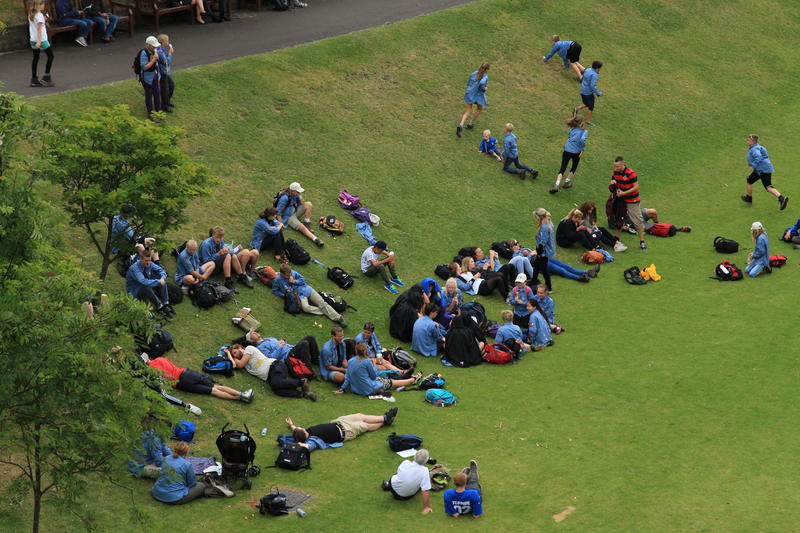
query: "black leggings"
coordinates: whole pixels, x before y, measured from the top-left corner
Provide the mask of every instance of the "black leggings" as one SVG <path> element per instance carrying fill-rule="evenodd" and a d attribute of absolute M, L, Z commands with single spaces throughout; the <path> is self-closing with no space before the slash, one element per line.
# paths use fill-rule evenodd
<path fill-rule="evenodd" d="M 310 366 L 312 363 L 317 364 L 319 363 L 319 351 L 317 342 L 314 336 L 308 335 L 302 339 L 290 350 L 289 355 L 299 359 Z"/>
<path fill-rule="evenodd" d="M 577 168 L 580 161 L 579 154 L 565 151 L 562 151 L 562 160 L 560 169 L 558 174 L 563 174 L 565 171 L 570 160 L 572 163 L 570 173 L 574 174 Z"/>
<path fill-rule="evenodd" d="M 477 294 L 480 295 L 489 295 L 496 290 L 504 300 L 507 296 L 508 292 L 508 287 L 502 276 L 490 276 L 483 280 L 478 287 Z"/>
<path fill-rule="evenodd" d="M 538 286 L 539 282 L 538 274 L 542 274 L 546 286 L 548 291 L 552 290 L 551 278 L 548 267 L 548 258 L 540 251 L 533 259 L 531 262 L 533 267 L 533 284 Z"/>
<path fill-rule="evenodd" d="M 265 233 L 260 247 L 260 251 L 264 251 L 271 246 L 277 255 L 281 255 L 285 253 L 285 239 L 282 230 L 274 234 Z"/>
<path fill-rule="evenodd" d="M 32 48 L 33 58 L 31 66 L 32 72 L 32 78 L 38 78 L 38 65 L 41 49 Z M 45 68 L 45 76 L 50 76 L 51 69 L 54 57 L 52 50 L 52 45 L 45 50 L 47 56 L 47 60 Z"/>
<path fill-rule="evenodd" d="M 287 365 L 282 361 L 274 361 L 270 367 L 267 381 L 273 393 L 280 396 L 297 398 L 302 396 L 303 394 L 300 388 L 300 380 L 290 377 Z"/>
<path fill-rule="evenodd" d="M 600 241 L 605 244 L 611 246 L 615 245 L 619 238 L 616 237 L 604 227 L 599 228 L 600 234 Z"/>

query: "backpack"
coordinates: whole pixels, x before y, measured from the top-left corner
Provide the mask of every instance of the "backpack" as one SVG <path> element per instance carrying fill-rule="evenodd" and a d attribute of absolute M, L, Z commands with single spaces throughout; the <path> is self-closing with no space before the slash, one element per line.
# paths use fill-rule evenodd
<path fill-rule="evenodd" d="M 254 272 L 260 281 L 268 286 L 271 286 L 272 281 L 278 276 L 277 272 L 270 266 L 262 266 L 254 269 Z"/>
<path fill-rule="evenodd" d="M 319 292 L 320 297 L 330 306 L 338 313 L 344 313 L 348 308 L 357 311 L 357 309 L 347 304 L 347 303 L 343 298 L 339 297 L 335 297 L 329 293 L 323 292 Z"/>
<path fill-rule="evenodd" d="M 770 255 L 770 267 L 777 267 L 779 268 L 785 265 L 788 260 L 787 256 L 779 255 Z"/>
<path fill-rule="evenodd" d="M 302 378 L 310 379 L 314 377 L 314 373 L 312 369 L 301 360 L 297 358 L 290 356 L 286 358 L 285 362 L 290 374 L 296 379 L 304 379 Z"/>
<path fill-rule="evenodd" d="M 372 224 L 371 219 L 372 214 L 367 208 L 363 207 L 359 207 L 351 211 L 351 215 L 355 218 L 361 222 L 364 222 Z"/>
<path fill-rule="evenodd" d="M 458 252 L 456 257 L 474 257 L 474 255 L 476 247 L 462 247 Z"/>
<path fill-rule="evenodd" d="M 652 226 L 646 230 L 648 234 L 656 236 L 665 237 L 672 237 L 677 233 L 678 229 L 677 227 L 671 224 L 665 223 L 656 223 Z"/>
<path fill-rule="evenodd" d="M 449 485 L 452 479 L 448 469 L 444 465 L 436 463 L 431 469 L 429 473 L 431 484 L 431 490 L 436 492 L 446 489 Z"/>
<path fill-rule="evenodd" d="M 596 250 L 591 250 L 584 252 L 581 257 L 582 261 L 589 264 L 601 264 L 605 262 L 605 256 L 600 252 Z"/>
<path fill-rule="evenodd" d="M 434 272 L 437 276 L 446 281 L 450 276 L 450 272 L 448 266 L 445 264 L 440 264 L 435 267 Z"/>
<path fill-rule="evenodd" d="M 354 282 L 354 277 L 349 274 L 340 267 L 327 268 L 327 275 L 328 279 L 332 281 L 340 288 L 346 290 L 353 286 Z"/>
<path fill-rule="evenodd" d="M 482 331 L 485 327 L 487 323 L 485 308 L 478 302 L 472 301 L 466 303 L 463 307 L 461 313 L 464 316 L 473 319 L 480 329 Z"/>
<path fill-rule="evenodd" d="M 268 515 L 276 516 L 287 515 L 289 511 L 287 504 L 287 500 L 285 495 L 279 492 L 277 488 L 274 488 L 270 493 L 260 498 L 258 506 L 259 513 L 263 515 Z"/>
<path fill-rule="evenodd" d="M 185 442 L 192 442 L 196 431 L 196 426 L 193 422 L 184 420 L 179 420 L 173 428 L 173 434 L 170 438 L 174 440 L 177 440 Z"/>
<path fill-rule="evenodd" d="M 175 350 L 175 348 L 172 335 L 159 325 L 156 325 L 156 330 L 148 340 L 139 335 L 135 337 L 137 348 L 140 352 L 146 352 L 151 359 L 161 357 L 171 350 Z"/>
<path fill-rule="evenodd" d="M 141 80 L 143 71 L 141 65 L 140 60 L 140 56 L 143 51 L 148 55 L 148 61 L 151 57 L 151 53 L 148 53 L 146 49 L 142 48 L 137 52 L 135 56 L 131 67 L 137 80 Z"/>
<path fill-rule="evenodd" d="M 719 236 L 717 236 L 713 242 L 715 248 L 717 252 L 722 253 L 728 254 L 733 253 L 737 253 L 739 246 L 738 242 L 736 241 Z"/>
<path fill-rule="evenodd" d="M 277 207 L 280 197 L 288 192 L 288 188 L 286 188 L 278 191 L 274 196 L 272 205 L 273 207 Z"/>
<path fill-rule="evenodd" d="M 438 388 L 439 389 L 444 389 L 446 386 L 446 381 L 441 374 L 433 373 L 423 378 L 415 388 L 418 390 L 425 390 Z"/>
<path fill-rule="evenodd" d="M 307 264 L 310 260 L 310 254 L 300 245 L 294 239 L 288 239 L 285 244 L 285 248 L 287 256 L 290 262 L 299 265 Z"/>
<path fill-rule="evenodd" d="M 632 266 L 623 272 L 624 279 L 630 284 L 635 285 L 643 285 L 648 282 L 642 277 L 640 269 L 636 266 Z"/>
<path fill-rule="evenodd" d="M 330 215 L 326 217 L 320 217 L 319 222 L 319 226 L 330 233 L 336 235 L 340 235 L 344 233 L 344 223 L 336 219 L 336 216 Z"/>
<path fill-rule="evenodd" d="M 392 352 L 387 355 L 387 360 L 392 364 L 402 370 L 408 370 L 416 367 L 417 362 L 415 358 L 403 349 L 398 347 Z"/>
<path fill-rule="evenodd" d="M 712 278 L 721 281 L 736 281 L 744 279 L 742 270 L 729 260 L 724 260 L 719 264 L 718 264 L 715 270 L 716 277 Z"/>
<path fill-rule="evenodd" d="M 412 434 L 405 434 L 397 435 L 394 431 L 387 439 L 389 447 L 393 452 L 399 452 L 405 450 L 418 448 L 422 445 L 423 440 L 420 436 Z"/>
<path fill-rule="evenodd" d="M 499 241 L 491 243 L 491 249 L 498 253 L 499 256 L 507 260 L 513 259 L 513 251 L 505 241 Z"/>
<path fill-rule="evenodd" d="M 171 282 L 167 282 L 167 288 L 170 304 L 178 304 L 182 302 L 184 297 L 182 289 L 177 285 Z"/>
<path fill-rule="evenodd" d="M 137 254 L 132 254 L 128 255 L 119 256 L 117 260 L 117 270 L 121 277 L 126 278 L 127 272 L 130 267 L 133 263 L 137 261 Z"/>
<path fill-rule="evenodd" d="M 457 401 L 454 395 L 447 390 L 434 388 L 427 391 L 425 395 L 425 401 L 439 407 L 445 407 L 455 405 Z"/>
<path fill-rule="evenodd" d="M 203 360 L 202 367 L 202 371 L 209 374 L 222 374 L 230 378 L 233 374 L 233 363 L 224 355 L 214 355 Z"/>
<path fill-rule="evenodd" d="M 216 281 L 208 280 L 190 287 L 190 294 L 193 299 L 193 303 L 202 309 L 208 309 L 219 303 L 223 303 L 229 301 L 233 298 L 233 291 L 225 287 L 220 285 Z"/>
<path fill-rule="evenodd" d="M 302 312 L 302 307 L 300 299 L 299 294 L 296 289 L 292 287 L 288 287 L 285 292 L 284 297 L 284 310 L 290 314 L 294 315 L 298 314 Z"/>
<path fill-rule="evenodd" d="M 338 198 L 337 198 L 340 205 L 343 209 L 350 210 L 354 210 L 361 207 L 360 200 L 359 196 L 352 195 L 343 189 L 339 191 Z"/>
<path fill-rule="evenodd" d="M 275 466 L 286 469 L 296 471 L 302 469 L 311 469 L 310 453 L 308 449 L 295 443 L 282 444 L 275 462 Z"/>
<path fill-rule="evenodd" d="M 501 343 L 485 344 L 482 354 L 482 359 L 487 362 L 493 364 L 506 364 L 512 362 L 514 354 L 508 347 Z"/>

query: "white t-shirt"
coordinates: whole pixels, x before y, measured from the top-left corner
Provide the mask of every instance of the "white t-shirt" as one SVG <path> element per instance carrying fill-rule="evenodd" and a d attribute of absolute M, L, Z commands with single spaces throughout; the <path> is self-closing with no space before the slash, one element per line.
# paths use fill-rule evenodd
<path fill-rule="evenodd" d="M 431 489 L 430 475 L 427 467 L 405 459 L 399 466 L 397 472 L 390 480 L 392 488 L 399 496 L 406 497 L 410 497 L 420 490 L 426 491 Z"/>
<path fill-rule="evenodd" d="M 47 32 L 44 15 L 39 11 L 34 17 L 32 22 L 29 18 L 29 27 L 30 41 L 35 43 L 39 39 L 37 27 L 38 23 L 42 23 L 42 41 L 47 41 L 48 39 Z"/>
<path fill-rule="evenodd" d="M 483 280 L 483 278 L 475 278 L 473 274 L 468 271 L 464 271 L 460 276 L 463 280 L 471 283 L 471 286 L 474 293 L 477 294 L 479 287 Z"/>
<path fill-rule="evenodd" d="M 381 257 L 373 251 L 373 246 L 369 246 L 363 253 L 361 259 L 361 266 L 362 272 L 366 272 L 371 265 L 371 260 L 380 261 Z"/>
<path fill-rule="evenodd" d="M 253 375 L 265 381 L 268 379 L 269 370 L 275 359 L 270 358 L 263 354 L 259 349 L 254 346 L 249 346 L 244 349 L 245 353 L 251 355 L 245 367 L 246 370 Z"/>

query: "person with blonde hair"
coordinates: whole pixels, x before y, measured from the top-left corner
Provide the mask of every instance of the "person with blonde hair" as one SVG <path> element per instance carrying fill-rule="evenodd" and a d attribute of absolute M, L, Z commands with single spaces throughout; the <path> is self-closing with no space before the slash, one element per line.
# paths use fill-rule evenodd
<path fill-rule="evenodd" d="M 537 228 L 536 240 L 537 244 L 537 259 L 534 263 L 534 274 L 533 283 L 538 285 L 538 274 L 543 272 L 548 291 L 553 291 L 549 280 L 550 274 L 555 274 L 566 278 L 583 282 L 589 282 L 589 275 L 587 271 L 576 269 L 556 259 L 555 238 L 551 215 L 545 208 L 537 208 L 533 213 Z"/>
<path fill-rule="evenodd" d="M 503 171 L 518 175 L 522 180 L 528 175 L 531 179 L 535 179 L 539 175 L 537 171 L 521 163 L 519 159 L 517 138 L 513 131 L 515 126 L 511 123 L 506 123 L 504 130 L 505 134 L 504 141 L 504 162 Z M 511 167 L 512 162 L 516 168 Z"/>
<path fill-rule="evenodd" d="M 32 75 L 30 83 L 30 87 L 50 87 L 54 86 L 51 77 L 51 72 L 54 56 L 48 37 L 45 18 L 44 14 L 45 4 L 44 0 L 28 0 L 26 4 L 29 26 L 29 41 L 33 56 L 31 67 Z M 41 50 L 44 50 L 47 57 L 44 75 L 41 81 L 38 77 L 38 64 Z"/>
<path fill-rule="evenodd" d="M 497 139 L 491 136 L 491 131 L 487 129 L 483 131 L 483 137 L 478 149 L 478 152 L 487 155 L 495 157 L 498 161 L 502 161 L 502 157 L 499 149 L 497 146 Z"/>
<path fill-rule="evenodd" d="M 457 280 L 453 277 L 449 277 L 445 284 L 445 289 L 442 294 L 442 315 L 439 321 L 447 328 L 455 315 L 460 314 L 461 309 L 465 303 L 462 290 L 458 287 Z"/>
<path fill-rule="evenodd" d="M 583 224 L 584 214 L 578 209 L 571 209 L 560 222 L 556 231 L 556 241 L 559 246 L 567 248 L 571 247 L 575 242 L 580 242 L 585 249 L 590 250 L 597 248 L 599 244 L 598 240 L 588 227 Z"/>
<path fill-rule="evenodd" d="M 489 62 L 482 62 L 478 70 L 471 73 L 468 78 L 466 90 L 464 94 L 464 100 L 466 104 L 466 109 L 456 130 L 456 134 L 460 139 L 466 121 L 466 128 L 471 130 L 474 126 L 474 121 L 478 118 L 484 107 L 488 106 L 485 94 L 489 78 L 487 73 L 490 67 Z M 475 105 L 476 109 L 473 114 L 473 105 Z"/>
<path fill-rule="evenodd" d="M 215 267 L 215 263 L 211 260 L 201 265 L 198 253 L 198 245 L 196 240 L 191 239 L 186 242 L 185 249 L 178 255 L 176 271 L 174 278 L 176 282 L 179 286 L 191 286 L 207 280 L 213 274 Z"/>
<path fill-rule="evenodd" d="M 754 250 L 748 256 L 748 264 L 745 268 L 746 273 L 751 277 L 755 277 L 759 275 L 762 270 L 771 273 L 768 238 L 762 223 L 757 221 L 751 225 L 751 233 L 754 246 Z"/>
<path fill-rule="evenodd" d="M 584 151 L 588 134 L 584 127 L 584 118 L 580 115 L 576 115 L 566 122 L 570 129 L 562 154 L 562 160 L 560 169 L 557 175 L 555 183 L 549 192 L 552 194 L 558 192 L 562 178 L 569 162 L 571 162 L 571 167 L 564 184 L 564 188 L 571 188 L 572 184 L 572 180 Z"/>
<path fill-rule="evenodd" d="M 561 40 L 560 35 L 556 34 L 551 36 L 552 47 L 549 53 L 542 57 L 542 62 L 546 62 L 557 53 L 563 60 L 563 69 L 565 70 L 571 67 L 575 73 L 578 81 L 582 81 L 583 73 L 585 69 L 579 62 L 582 49 L 581 45 L 576 41 Z"/>
<path fill-rule="evenodd" d="M 781 194 L 772 184 L 772 175 L 774 168 L 769 158 L 767 150 L 759 144 L 759 136 L 754 134 L 747 135 L 747 143 L 749 147 L 747 158 L 748 164 L 752 169 L 752 173 L 748 176 L 746 186 L 746 194 L 740 198 L 746 203 L 752 204 L 752 185 L 760 180 L 766 191 L 776 197 L 779 202 L 779 210 L 785 209 L 788 203 L 789 198 Z"/>

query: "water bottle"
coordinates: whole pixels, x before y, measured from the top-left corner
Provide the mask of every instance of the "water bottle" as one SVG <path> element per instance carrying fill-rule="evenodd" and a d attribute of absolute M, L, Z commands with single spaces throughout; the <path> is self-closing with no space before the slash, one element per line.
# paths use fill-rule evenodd
<path fill-rule="evenodd" d="M 302 518 L 306 517 L 307 513 L 301 508 L 299 506 L 296 510 L 297 515 L 301 518 Z"/>
<path fill-rule="evenodd" d="M 261 437 L 266 436 L 268 431 L 266 427 L 263 427 L 261 431 Z"/>

